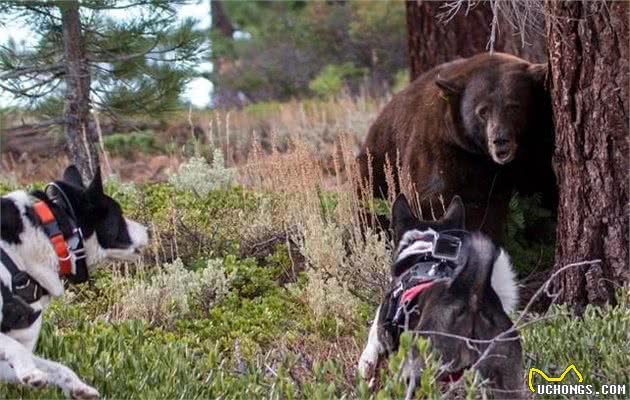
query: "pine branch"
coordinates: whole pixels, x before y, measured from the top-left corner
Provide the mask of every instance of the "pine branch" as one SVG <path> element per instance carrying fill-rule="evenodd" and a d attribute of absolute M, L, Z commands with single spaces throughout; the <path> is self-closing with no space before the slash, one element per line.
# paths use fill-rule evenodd
<path fill-rule="evenodd" d="M 46 80 L 38 83 L 27 88 L 22 88 L 14 86 L 10 87 L 0 82 L 0 88 L 16 96 L 23 96 L 33 100 L 41 98 L 47 96 L 55 91 L 61 84 L 61 80 L 55 78 L 62 76 L 64 73 L 59 73 L 54 79 Z M 53 81 L 57 81 L 49 89 L 42 92 L 37 93 L 33 94 L 32 91 L 36 89 L 52 83 Z"/>
<path fill-rule="evenodd" d="M 107 5 L 103 6 L 97 5 L 92 5 L 88 3 L 81 4 L 81 7 L 87 8 L 93 10 L 101 11 L 106 10 L 121 10 L 141 6 L 149 6 L 162 9 L 168 11 L 172 12 L 172 8 L 164 4 L 160 5 L 156 5 L 154 0 L 142 0 L 139 1 L 117 6 L 113 5 Z M 184 1 L 179 3 L 185 3 Z"/>
<path fill-rule="evenodd" d="M 64 65 L 60 63 L 61 64 L 47 65 L 49 66 L 27 67 L 20 67 L 0 74 L 0 80 L 6 80 L 14 79 L 30 74 L 34 74 L 53 73 L 64 70 Z"/>

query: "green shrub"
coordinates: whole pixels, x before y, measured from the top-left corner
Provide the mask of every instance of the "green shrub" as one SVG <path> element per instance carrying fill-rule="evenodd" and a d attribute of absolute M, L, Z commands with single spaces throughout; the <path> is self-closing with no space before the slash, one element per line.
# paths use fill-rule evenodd
<path fill-rule="evenodd" d="M 256 117 L 261 118 L 268 118 L 273 115 L 281 111 L 281 103 L 276 101 L 266 101 L 247 105 L 243 110 L 246 114 Z"/>
<path fill-rule="evenodd" d="M 404 70 L 400 70 L 396 72 L 394 79 L 394 83 L 392 87 L 392 93 L 396 93 L 404 89 L 409 85 L 410 81 L 410 79 L 409 70 L 405 69 Z"/>
<path fill-rule="evenodd" d="M 367 72 L 364 68 L 357 68 L 351 63 L 345 63 L 337 65 L 334 64 L 325 66 L 313 80 L 309 84 L 309 89 L 311 90 L 321 97 L 333 97 L 340 94 L 347 80 L 362 76 Z"/>
<path fill-rule="evenodd" d="M 574 364 L 584 377 L 584 384 L 593 384 L 596 390 L 603 384 L 628 384 L 630 380 L 630 365 L 628 361 L 627 347 L 630 342 L 630 291 L 626 289 L 619 292 L 617 306 L 596 307 L 591 305 L 587 306 L 582 317 L 575 317 L 566 306 L 552 306 L 548 313 L 553 318 L 537 323 L 533 327 L 525 329 L 521 332 L 525 356 L 524 365 L 526 371 L 533 367 L 541 370 L 550 376 L 559 376 L 569 365 Z M 535 374 L 535 384 L 540 382 L 542 378 Z M 622 396 L 614 396 L 610 398 L 627 398 L 627 392 Z M 570 375 L 569 382 L 574 382 L 574 377 Z M 559 398 L 571 398 L 571 396 L 560 396 Z"/>
<path fill-rule="evenodd" d="M 210 191 L 231 187 L 236 175 L 236 171 L 231 168 L 226 168 L 222 151 L 216 148 L 213 153 L 213 159 L 211 167 L 203 157 L 192 157 L 187 162 L 180 165 L 178 172 L 170 177 L 169 181 L 178 191 L 189 191 L 201 197 L 206 196 Z"/>
<path fill-rule="evenodd" d="M 126 133 L 116 133 L 109 135 L 103 137 L 103 144 L 106 150 L 112 154 L 128 158 L 132 157 L 134 153 L 138 152 L 148 154 L 154 153 L 160 150 L 153 131 L 147 130 L 149 131 L 145 131 Z"/>
<path fill-rule="evenodd" d="M 152 324 L 167 326 L 176 320 L 190 316 L 192 308 L 206 310 L 223 301 L 230 288 L 230 277 L 226 275 L 221 260 L 214 259 L 208 260 L 206 268 L 195 271 L 187 270 L 179 258 L 172 263 L 165 264 L 160 271 L 152 276 L 147 282 L 139 281 L 129 288 L 126 293 L 114 307 L 116 319 L 127 320 L 137 319 L 146 321 Z"/>
<path fill-rule="evenodd" d="M 543 207 L 540 194 L 525 197 L 515 194 L 510 200 L 504 239 L 504 247 L 510 256 L 515 269 L 521 273 L 528 273 L 536 270 L 540 271 L 550 268 L 553 264 L 553 260 L 555 249 L 555 219 L 551 211 Z"/>

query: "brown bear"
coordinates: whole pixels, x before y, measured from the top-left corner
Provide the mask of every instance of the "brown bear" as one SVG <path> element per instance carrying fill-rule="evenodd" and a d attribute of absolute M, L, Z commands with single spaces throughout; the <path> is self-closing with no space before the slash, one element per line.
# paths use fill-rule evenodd
<path fill-rule="evenodd" d="M 434 210 L 439 203 L 436 198 L 441 194 L 446 205 L 455 194 L 461 196 L 466 206 L 466 227 L 470 230 L 479 229 L 500 241 L 511 195 L 516 190 L 520 193 L 542 192 L 548 205 L 553 206 L 556 191 L 555 180 L 551 165 L 554 137 L 549 93 L 545 86 L 546 64 L 533 64 L 512 55 L 500 53 L 484 53 L 442 64 L 423 74 L 402 91 L 395 95 L 372 125 L 358 158 L 361 177 L 365 182 L 371 174 L 375 196 L 385 196 L 388 190 L 384 165 L 387 158 L 392 166 L 401 168 L 394 174 L 407 173 L 424 207 L 431 201 Z M 369 158 L 372 162 L 370 173 Z"/>

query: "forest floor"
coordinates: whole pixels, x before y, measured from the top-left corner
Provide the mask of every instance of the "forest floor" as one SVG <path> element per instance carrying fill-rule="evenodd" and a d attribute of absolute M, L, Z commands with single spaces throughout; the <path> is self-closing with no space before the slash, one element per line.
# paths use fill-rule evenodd
<path fill-rule="evenodd" d="M 87 285 L 73 286 L 47 310 L 36 354 L 64 363 L 107 398 L 219 398 L 231 399 L 254 398 L 400 398 L 405 389 L 397 377 L 401 354 L 392 355 L 374 392 L 357 379 L 356 366 L 374 311 L 387 287 L 391 244 L 377 232 L 362 232 L 357 228 L 363 217 L 351 183 L 357 178 L 352 159 L 369 126 L 386 99 L 343 98 L 317 102 L 267 103 L 232 112 L 183 112 L 164 126 L 104 135 L 106 188 L 130 217 L 147 224 L 155 233 L 142 261 L 135 263 L 109 263 L 102 266 Z M 531 366 L 557 377 L 572 363 L 580 370 L 586 384 L 630 383 L 630 366 L 625 349 L 630 341 L 630 291 L 619 290 L 618 305 L 602 308 L 588 307 L 579 319 L 563 306 L 553 306 L 545 315 L 531 314 L 524 317 L 529 323 L 520 330 L 524 348 L 523 379 Z M 507 245 L 524 285 L 551 264 L 553 243 L 527 237 L 530 224 L 550 217 L 539 209 L 536 199 L 515 198 L 510 207 Z M 67 161 L 62 157 L 26 156 L 4 155 L 0 195 L 27 184 L 32 187 L 59 176 Z M 32 390 L 0 383 L 0 398 L 62 398 L 59 389 Z M 479 378 L 470 373 L 450 396 L 482 397 L 485 388 Z M 446 389 L 426 373 L 418 397 L 439 398 Z M 388 205 L 380 201 L 372 209 L 386 213 Z M 437 361 L 427 355 L 428 365 L 437 368 Z"/>

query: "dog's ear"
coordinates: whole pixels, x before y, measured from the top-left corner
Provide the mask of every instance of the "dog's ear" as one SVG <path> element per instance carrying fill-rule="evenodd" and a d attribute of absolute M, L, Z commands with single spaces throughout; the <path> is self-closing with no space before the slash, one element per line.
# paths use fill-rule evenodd
<path fill-rule="evenodd" d="M 491 290 L 491 279 L 494 264 L 500 252 L 490 239 L 480 233 L 475 233 L 466 239 L 462 245 L 462 251 L 461 258 L 463 262 L 449 286 L 449 290 L 455 296 L 467 301 L 472 312 L 479 311 L 483 303 L 484 298 L 489 290 Z"/>
<path fill-rule="evenodd" d="M 398 196 L 392 206 L 392 212 L 391 227 L 393 231 L 395 243 L 398 244 L 404 233 L 418 221 L 413 213 L 405 195 L 401 193 Z"/>
<path fill-rule="evenodd" d="M 97 204 L 103 198 L 104 194 L 103 185 L 101 176 L 100 169 L 97 169 L 96 173 L 89 186 L 85 191 L 88 197 L 93 203 Z"/>
<path fill-rule="evenodd" d="M 452 199 L 445 213 L 442 217 L 439 222 L 442 224 L 448 225 L 456 229 L 465 229 L 465 210 L 463 202 L 461 198 L 457 195 L 452 198 Z"/>
<path fill-rule="evenodd" d="M 63 181 L 79 188 L 84 189 L 85 187 L 78 169 L 75 165 L 71 165 L 67 167 L 63 174 Z"/>

